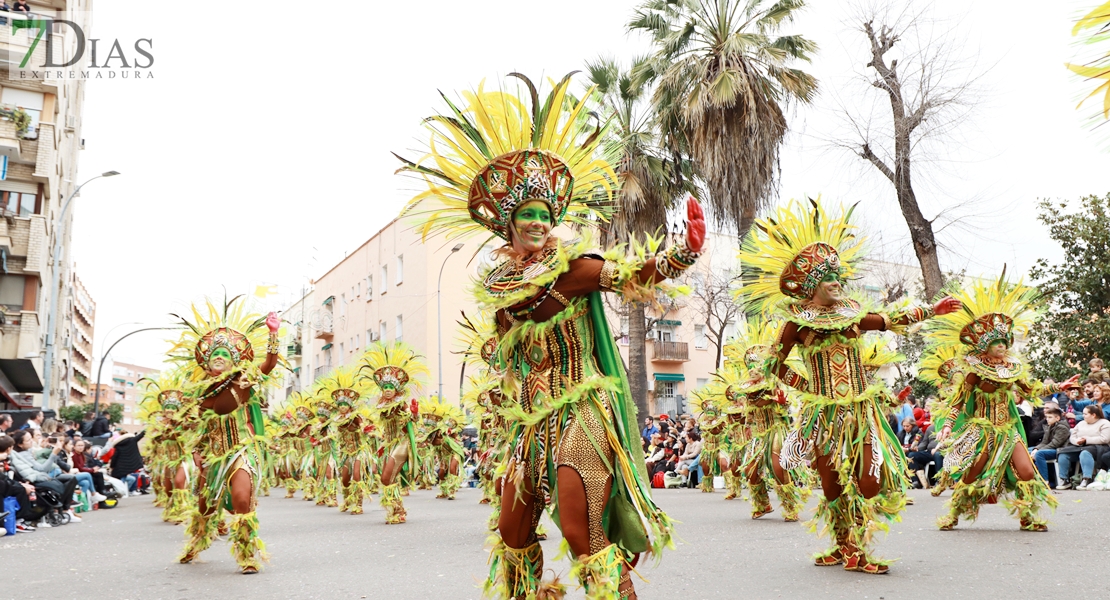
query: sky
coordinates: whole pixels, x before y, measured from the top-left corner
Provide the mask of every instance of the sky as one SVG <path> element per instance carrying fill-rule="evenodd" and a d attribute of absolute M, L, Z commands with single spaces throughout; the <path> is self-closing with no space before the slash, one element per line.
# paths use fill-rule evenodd
<path fill-rule="evenodd" d="M 417 157 L 422 137 L 421 119 L 442 108 L 438 89 L 450 95 L 517 70 L 534 78 L 559 77 L 602 55 L 629 61 L 650 48 L 645 40 L 624 30 L 637 2 L 630 0 L 562 0 L 557 3 L 522 3 L 516 0 L 435 1 L 396 3 L 337 1 L 305 12 L 303 2 L 273 1 L 265 9 L 211 21 L 212 11 L 138 0 L 96 2 L 92 37 L 120 40 L 126 49 L 139 37 L 153 40 L 153 79 L 93 80 L 87 83 L 79 182 L 111 168 L 123 175 L 89 184 L 74 204 L 73 253 L 77 271 L 97 303 L 95 354 L 128 330 L 171 323 L 171 316 L 205 295 L 247 292 L 262 284 L 279 286 L 268 307 L 278 309 L 295 301 L 305 287 L 390 221 L 413 192 L 412 181 L 393 174 L 399 164 L 390 152 Z M 942 39 L 951 50 L 943 81 L 971 83 L 959 121 L 937 141 L 923 144 L 914 185 L 926 218 L 938 216 L 942 269 L 980 274 L 1027 271 L 1037 258 L 1062 259 L 1061 251 L 1035 219 L 1038 198 L 1067 199 L 1110 192 L 1110 160 L 1075 109 L 1082 88 L 1062 65 L 1077 54 L 1069 33 L 1075 18 L 1095 0 L 1028 3 L 1033 10 L 1015 10 L 1014 2 L 908 2 L 911 11 L 927 10 L 918 35 L 905 40 Z M 811 64 L 801 66 L 820 79 L 820 94 L 812 104 L 788 109 L 790 131 L 781 151 L 781 199 L 821 195 L 826 201 L 858 205 L 877 257 L 912 262 L 907 229 L 898 211 L 892 187 L 868 165 L 834 143 L 848 134 L 842 114 L 874 112 L 876 129 L 889 119 L 889 104 L 865 83 L 867 50 L 859 25 L 860 3 L 825 0 L 812 3 L 787 30 L 810 36 L 821 48 Z M 156 367 L 168 345 L 156 331 L 134 335 L 114 350 L 113 358 Z M 911 63 L 913 53 L 896 48 L 890 55 Z"/>

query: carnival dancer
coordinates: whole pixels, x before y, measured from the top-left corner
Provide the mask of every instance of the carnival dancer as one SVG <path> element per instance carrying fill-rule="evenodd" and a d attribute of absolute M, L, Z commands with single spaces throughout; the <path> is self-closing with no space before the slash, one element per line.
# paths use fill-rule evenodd
<path fill-rule="evenodd" d="M 369 348 L 360 360 L 360 371 L 364 377 L 370 377 L 379 394 L 377 402 L 370 408 L 376 427 L 382 434 L 379 465 L 376 470 L 380 475 L 381 490 L 380 505 L 386 510 L 386 524 L 406 523 L 407 513 L 402 502 L 402 491 L 417 481 L 419 467 L 414 422 L 419 414 L 418 403 L 415 398 L 406 397 L 406 393 L 417 393 L 420 384 L 412 378 L 429 373 L 427 368 L 413 350 L 403 342 L 379 343 Z"/>
<path fill-rule="evenodd" d="M 179 562 L 189 563 L 212 543 L 223 510 L 229 510 L 234 516 L 230 526 L 232 553 L 243 574 L 257 573 L 266 557 L 265 547 L 258 535 L 257 497 L 263 448 L 266 441 L 260 387 L 269 382 L 269 373 L 282 361 L 279 351 L 278 332 L 280 321 L 274 312 L 264 318 L 248 313 L 237 297 L 217 308 L 211 301 L 206 302 L 206 316 L 194 305 L 191 321 L 180 317 L 185 329 L 171 352 L 171 358 L 189 366 L 193 387 L 188 394 L 198 397 L 200 422 L 194 455 L 199 470 L 193 487 L 199 504 L 192 514 L 187 531 L 188 540 Z M 265 350 L 265 358 L 257 363 L 254 355 Z"/>
<path fill-rule="evenodd" d="M 722 450 L 725 443 L 725 432 L 727 424 L 727 418 L 722 411 L 721 404 L 723 397 L 712 394 L 705 394 L 694 391 L 692 395 L 691 405 L 697 418 L 703 444 L 699 459 L 702 475 L 698 485 L 703 493 L 714 493 L 713 478 L 722 475 L 728 470 L 728 461 Z"/>
<path fill-rule="evenodd" d="M 500 412 L 505 400 L 500 386 L 504 375 L 496 358 L 497 336 L 495 320 L 491 314 L 485 313 L 473 319 L 463 313 L 459 322 L 461 353 L 467 366 L 478 371 L 478 375 L 470 376 L 462 399 L 468 413 L 474 416 L 477 423 L 479 456 L 476 473 L 483 493 L 479 503 L 491 505 L 490 530 L 496 530 L 500 512 L 500 489 L 496 482 L 498 467 L 504 465 L 510 443 L 507 422 Z"/>
<path fill-rule="evenodd" d="M 793 201 L 775 211 L 774 216 L 758 220 L 744 240 L 739 260 L 746 266 L 740 295 L 750 306 L 786 319 L 766 372 L 796 389 L 802 403 L 796 426 L 782 447 L 781 466 L 790 470 L 812 460 L 822 482 L 823 494 L 813 526 L 823 522 L 821 533 L 832 536 L 834 547 L 816 557 L 817 566 L 844 565 L 844 569 L 875 574 L 887 573 L 889 564 L 874 557 L 868 546 L 874 532 L 888 528 L 887 521 L 897 519 L 904 505 L 906 460 L 885 418 L 880 401 L 882 385 L 869 385 L 860 357 L 863 330 L 901 331 L 936 314 L 947 314 L 959 308 L 959 302 L 947 297 L 929 309 L 912 309 L 891 314 L 862 298 L 844 297 L 841 283 L 851 276 L 863 246 L 849 221 L 851 211 L 832 216 L 815 200 L 807 205 Z M 786 358 L 796 346 L 809 371 L 809 380 L 786 365 Z"/>
<path fill-rule="evenodd" d="M 302 499 L 306 501 L 314 501 L 317 493 L 317 487 L 316 482 L 318 473 L 315 454 L 311 439 L 312 430 L 315 425 L 315 408 L 311 405 L 312 395 L 300 392 L 295 392 L 290 401 L 295 419 L 293 424 L 290 428 L 291 433 L 290 460 L 290 473 L 296 477 L 296 482 L 287 482 L 287 490 L 291 486 L 300 488 L 302 492 Z"/>
<path fill-rule="evenodd" d="M 803 467 L 799 465 L 789 471 L 782 467 L 780 457 L 783 443 L 788 434 L 791 420 L 785 386 L 765 367 L 776 359 L 775 347 L 782 325 L 781 321 L 765 321 L 746 322 L 737 335 L 744 345 L 741 359 L 734 363 L 736 379 L 730 382 L 726 395 L 733 395 L 732 402 L 743 407 L 743 423 L 748 427 L 750 437 L 739 463 L 739 470 L 747 479 L 751 493 L 752 519 L 757 519 L 773 511 L 769 496 L 769 487 L 773 487 L 782 507 L 784 522 L 796 522 L 810 494 L 809 487 L 797 483 L 804 481 Z"/>
<path fill-rule="evenodd" d="M 143 398 L 140 402 L 141 406 L 151 411 L 152 420 L 158 423 L 153 439 L 157 441 L 157 465 L 152 469 L 153 479 L 167 494 L 162 515 L 163 521 L 179 524 L 187 520 L 193 504 L 192 496 L 188 488 L 191 460 L 187 450 L 187 437 L 195 432 L 197 421 L 197 405 L 185 396 L 186 379 L 183 369 L 175 369 L 163 373 L 156 379 L 143 378 L 139 383 L 144 386 Z"/>
<path fill-rule="evenodd" d="M 371 423 L 361 413 L 368 392 L 365 380 L 359 376 L 355 368 L 340 367 L 324 378 L 319 384 L 321 394 L 330 397 L 337 410 L 332 422 L 336 446 L 336 454 L 343 500 L 339 511 L 357 515 L 363 513 L 363 499 L 365 494 L 364 477 L 367 455 L 364 437 Z"/>
<path fill-rule="evenodd" d="M 312 396 L 316 419 L 310 430 L 312 450 L 316 467 L 316 505 L 334 508 L 338 506 L 336 443 L 336 435 L 332 426 L 332 420 L 338 409 L 334 400 L 327 391 L 322 388 L 320 379 L 313 387 Z"/>
<path fill-rule="evenodd" d="M 937 432 L 943 427 L 941 420 L 952 411 L 951 407 L 958 397 L 959 387 L 963 380 L 960 367 L 961 344 L 953 344 L 933 343 L 924 349 L 918 361 L 917 367 L 918 379 L 934 386 L 937 390 L 937 401 L 933 408 L 932 419 Z M 936 482 L 929 491 L 935 498 L 956 484 L 945 471 L 941 461 L 936 476 Z"/>
<path fill-rule="evenodd" d="M 429 188 L 410 202 L 408 214 L 424 221 L 426 234 L 465 235 L 483 227 L 506 243 L 495 254 L 499 261 L 473 290 L 481 308 L 495 311 L 499 336 L 497 354 L 507 373 L 502 389 L 512 405 L 502 410 L 512 427 L 513 450 L 502 485 L 502 510 L 486 593 L 506 598 L 530 598 L 558 592 L 563 587 L 543 581 L 543 556 L 535 531 L 542 512 L 549 504 L 570 551 L 572 573 L 586 589 L 588 598 L 635 597 L 629 566 L 639 552 L 660 553 L 671 541 L 671 521 L 652 501 L 627 379 L 605 317 L 600 291 L 612 291 L 637 300 L 654 300 L 658 282 L 679 276 L 696 261 L 704 240 L 704 220 L 697 202 L 689 200 L 686 239 L 656 256 L 662 240 L 650 239 L 629 257 L 622 246 L 595 257 L 585 253 L 593 246 L 587 239 L 567 243 L 552 235 L 552 228 L 567 222 L 588 229 L 610 207 L 618 178 L 599 149 L 605 130 L 591 125 L 591 90 L 572 98 L 569 76 L 562 79 L 544 99 L 531 81 L 514 73 L 525 84 L 517 92 L 476 90 L 464 94 L 464 106 L 425 121 L 431 130 L 430 152 L 423 164 L 407 163 L 407 169 L 426 179 Z"/>
<path fill-rule="evenodd" d="M 285 401 L 288 408 L 275 417 L 275 425 L 271 431 L 271 448 L 274 461 L 273 471 L 277 486 L 285 487 L 286 493 L 285 498 L 293 498 L 298 487 L 296 479 L 298 475 L 292 464 L 294 460 L 292 442 L 293 428 L 296 424 L 296 416 L 292 410 L 293 403 L 292 396 Z"/>
<path fill-rule="evenodd" d="M 941 530 L 952 530 L 961 516 L 974 521 L 982 502 L 992 503 L 1005 494 L 1013 493 L 1004 502 L 1011 514 L 1018 517 L 1021 531 L 1047 531 L 1047 522 L 1037 514 L 1043 504 L 1055 509 L 1057 501 L 1035 467 L 1029 454 L 1015 399 L 1017 392 L 1038 403 L 1041 396 L 1072 388 L 1078 379 L 1077 375 L 1060 384 L 1046 384 L 1031 379 L 1029 363 L 1013 347 L 1014 335 L 1027 332 L 1038 318 L 1039 292 L 1020 283 L 1007 282 L 1004 273 L 997 281 L 989 284 L 980 281 L 954 295 L 963 303 L 963 310 L 940 317 L 928 325 L 931 339 L 937 344 L 962 345 L 954 372 L 957 378 L 951 386 L 955 391 L 938 437 L 942 444 L 950 435 L 955 437 L 944 458 L 944 476 L 955 484 L 946 515 L 937 520 Z"/>
<path fill-rule="evenodd" d="M 459 439 L 465 417 L 459 408 L 433 398 L 429 398 L 420 403 L 420 415 L 424 423 L 424 437 L 433 460 L 433 465 L 438 465 L 438 469 L 432 467 L 440 486 L 440 492 L 436 497 L 440 499 L 454 500 L 462 481 L 460 470 L 465 453 Z"/>

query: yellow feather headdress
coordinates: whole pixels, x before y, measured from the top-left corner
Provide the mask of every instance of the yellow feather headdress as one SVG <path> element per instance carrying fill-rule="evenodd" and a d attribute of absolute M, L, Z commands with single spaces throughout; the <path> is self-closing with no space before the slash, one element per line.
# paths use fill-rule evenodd
<path fill-rule="evenodd" d="M 358 371 L 355 367 L 338 367 L 317 381 L 314 387 L 315 393 L 330 403 L 338 407 L 345 405 L 356 411 L 366 400 L 369 383 L 364 377 L 360 377 Z"/>
<path fill-rule="evenodd" d="M 264 357 L 269 334 L 263 315 L 250 312 L 240 296 L 225 300 L 219 308 L 207 297 L 203 307 L 191 305 L 192 320 L 173 314 L 176 318 L 180 319 L 184 331 L 169 352 L 169 359 L 186 369 L 187 378 L 194 383 L 205 382 L 209 377 L 206 367 L 213 353 L 222 348 L 230 352 L 237 371 L 251 370 L 256 357 Z"/>
<path fill-rule="evenodd" d="M 866 369 L 878 369 L 890 363 L 906 361 L 906 356 L 891 347 L 890 340 L 884 336 L 870 334 L 865 336 L 860 352 L 861 361 Z"/>
<path fill-rule="evenodd" d="M 1002 341 L 1012 349 L 1014 336 L 1025 334 L 1040 315 L 1040 303 L 1042 296 L 1038 290 L 1024 285 L 1020 279 L 1017 283 L 1007 282 L 1005 270 L 996 282 L 977 281 L 971 286 L 958 289 L 951 295 L 962 303 L 962 308 L 952 313 L 937 316 L 927 322 L 926 327 L 931 341 L 938 345 L 964 345 L 966 351 L 984 352 L 993 342 Z"/>
<path fill-rule="evenodd" d="M 410 389 L 417 394 L 422 384 L 417 376 L 428 375 L 429 371 L 419 355 L 408 345 L 402 342 L 395 341 L 386 343 L 380 342 L 371 345 L 359 360 L 359 372 L 362 377 L 372 380 L 374 385 L 379 389 L 384 385 L 392 385 L 398 394 L 405 393 L 406 389 Z"/>
<path fill-rule="evenodd" d="M 419 408 L 420 416 L 425 422 L 437 424 L 442 423 L 451 428 L 461 426 L 465 423 L 465 416 L 459 407 L 449 403 L 441 401 L 435 397 L 429 397 L 419 401 Z"/>
<path fill-rule="evenodd" d="M 463 91 L 461 108 L 443 96 L 450 111 L 424 120 L 430 135 L 427 155 L 416 162 L 397 157 L 406 164 L 398 171 L 413 173 L 424 181 L 428 188 L 410 200 L 403 213 L 422 223 L 422 237 L 443 233 L 450 238 L 468 235 L 483 227 L 505 241 L 510 241 L 509 227 L 514 209 L 528 200 L 543 200 L 550 206 L 556 226 L 565 220 L 581 225 L 611 215 L 618 180 L 610 164 L 615 155 L 606 157 L 601 143 L 606 125 L 594 124 L 592 88 L 577 100 L 568 91 L 573 72 L 557 82 L 542 102 L 534 82 L 519 73 L 509 74 L 521 81 L 511 89 L 488 91 L 483 80 L 475 91 Z"/>
<path fill-rule="evenodd" d="M 178 412 L 187 407 L 189 399 L 186 395 L 186 389 L 188 385 L 188 377 L 185 369 L 179 367 L 174 369 L 170 369 L 160 372 L 156 377 L 145 377 L 139 380 L 139 384 L 142 388 L 142 394 L 139 404 L 146 411 L 148 416 L 157 412 L 164 411 Z"/>
<path fill-rule="evenodd" d="M 849 278 L 855 271 L 855 265 L 861 257 L 864 240 L 856 235 L 856 226 L 849 223 L 854 207 L 832 214 L 817 200 L 809 199 L 808 204 L 793 199 L 784 207 L 778 207 L 771 216 L 756 220 L 743 242 L 739 256 L 742 272 L 741 285 L 737 293 L 740 300 L 767 313 L 790 298 L 809 299 L 816 286 L 829 271 L 838 270 L 843 278 Z"/>
<path fill-rule="evenodd" d="M 498 339 L 493 312 L 483 311 L 472 317 L 463 312 L 461 321 L 458 321 L 458 345 L 462 348 L 459 352 L 468 366 L 480 369 L 496 369 Z"/>
<path fill-rule="evenodd" d="M 923 352 L 917 366 L 917 378 L 940 388 L 946 384 L 953 369 L 957 364 L 958 358 L 962 353 L 962 346 L 955 344 L 941 344 L 927 347 Z"/>

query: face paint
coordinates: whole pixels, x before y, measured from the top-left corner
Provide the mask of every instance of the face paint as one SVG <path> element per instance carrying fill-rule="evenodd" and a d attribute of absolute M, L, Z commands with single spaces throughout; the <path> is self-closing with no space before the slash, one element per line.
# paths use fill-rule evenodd
<path fill-rule="evenodd" d="M 553 223 L 550 207 L 542 201 L 532 200 L 521 205 L 514 214 L 512 223 L 513 239 L 513 246 L 519 252 L 531 254 L 542 250 L 546 243 Z"/>

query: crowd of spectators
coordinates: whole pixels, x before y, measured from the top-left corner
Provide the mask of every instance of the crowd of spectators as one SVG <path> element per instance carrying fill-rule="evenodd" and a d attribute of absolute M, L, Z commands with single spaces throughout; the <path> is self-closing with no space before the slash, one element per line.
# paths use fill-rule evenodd
<path fill-rule="evenodd" d="M 0 525 L 0 535 L 34 531 L 38 528 L 82 522 L 78 512 L 86 512 L 94 508 L 114 506 L 121 496 L 148 494 L 149 479 L 146 475 L 138 443 L 144 436 L 116 431 L 90 439 L 85 436 L 100 420 L 89 416 L 84 424 L 73 422 L 60 423 L 38 411 L 21 428 L 13 429 L 11 415 L 0 413 Z M 109 427 L 105 419 L 102 427 Z"/>
<path fill-rule="evenodd" d="M 689 415 L 684 415 L 674 418 L 667 414 L 662 414 L 657 417 L 646 417 L 641 432 L 641 439 L 648 471 L 653 487 L 696 486 L 704 474 L 700 462 L 700 456 L 703 446 L 699 428 L 695 419 Z"/>

